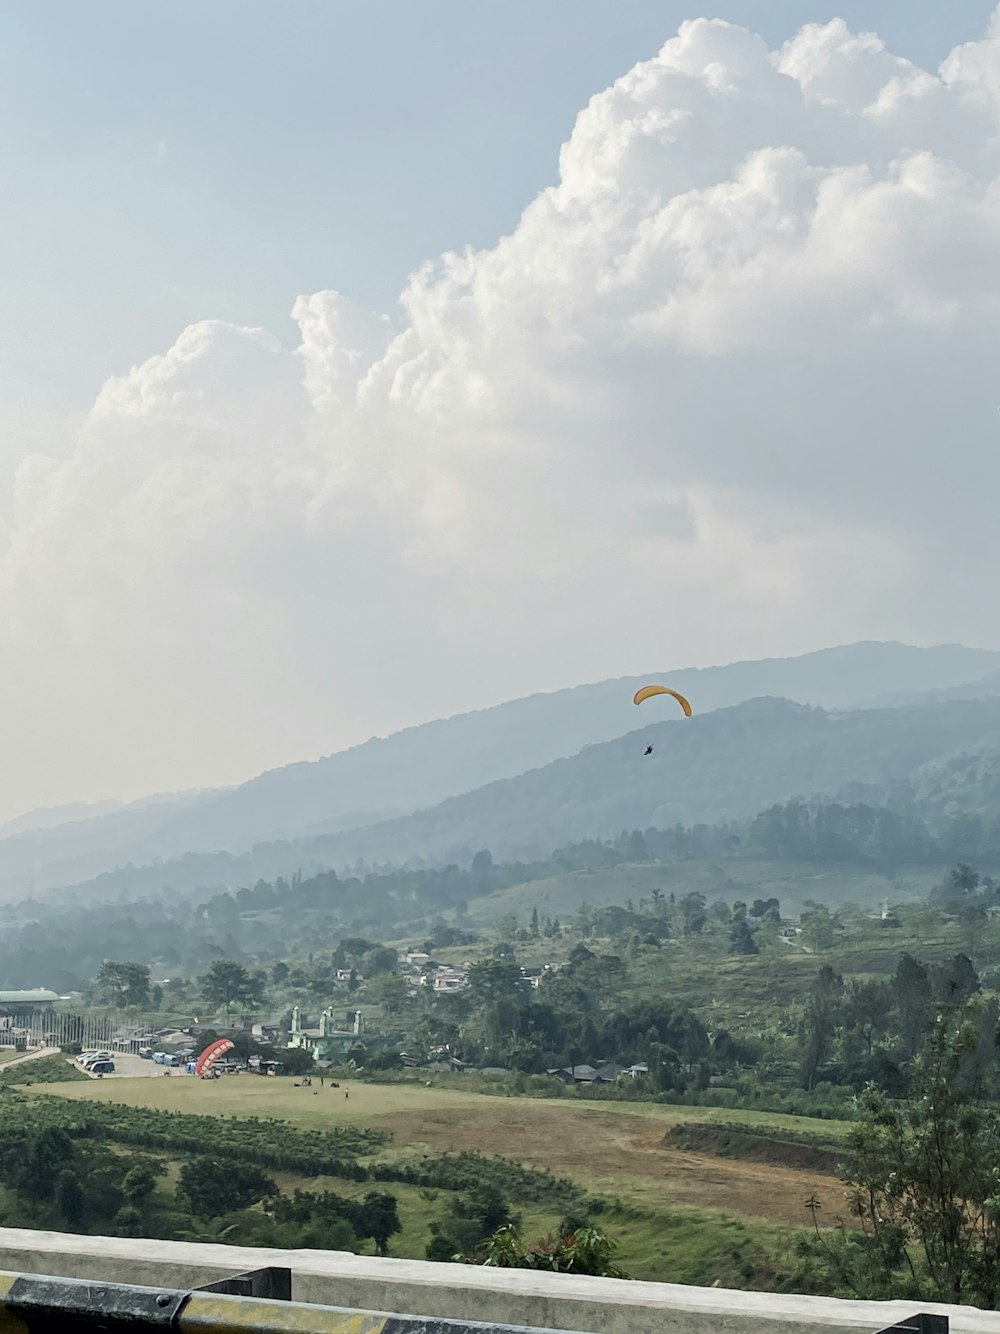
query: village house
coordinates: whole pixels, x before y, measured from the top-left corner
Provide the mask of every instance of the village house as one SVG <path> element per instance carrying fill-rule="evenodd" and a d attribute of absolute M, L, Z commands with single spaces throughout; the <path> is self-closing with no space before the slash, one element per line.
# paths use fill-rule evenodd
<path fill-rule="evenodd" d="M 459 991 L 467 985 L 467 976 L 462 970 L 442 966 L 434 976 L 433 981 L 433 988 L 436 993 L 446 993 Z M 427 982 L 426 977 L 422 981 Z"/>
<path fill-rule="evenodd" d="M 547 1074 L 567 1084 L 602 1084 L 613 1083 L 624 1074 L 629 1073 L 626 1067 L 613 1063 L 601 1065 L 597 1067 L 582 1063 L 568 1067 L 547 1070 Z"/>

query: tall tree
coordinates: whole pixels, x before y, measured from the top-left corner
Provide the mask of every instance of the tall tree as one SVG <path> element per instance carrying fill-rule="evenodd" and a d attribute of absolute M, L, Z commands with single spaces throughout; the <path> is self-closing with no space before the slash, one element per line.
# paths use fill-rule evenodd
<path fill-rule="evenodd" d="M 841 1005 L 844 989 L 843 977 L 828 965 L 822 965 L 806 1005 L 802 1026 L 802 1082 L 806 1089 L 813 1089 L 819 1071 L 828 1059 L 841 1015 Z"/>
<path fill-rule="evenodd" d="M 707 919 L 705 895 L 697 891 L 692 891 L 685 895 L 681 901 L 680 906 L 684 934 L 689 936 L 701 933 Z"/>
<path fill-rule="evenodd" d="M 122 962 L 106 960 L 100 966 L 95 983 L 96 992 L 103 1003 L 119 1008 L 144 1006 L 150 1003 L 150 971 L 147 966 L 136 962 Z"/>
<path fill-rule="evenodd" d="M 984 1075 L 994 1057 L 995 1016 L 977 996 L 956 1008 L 945 1008 L 936 1018 L 913 1068 L 909 1099 L 895 1102 L 872 1084 L 861 1098 L 859 1122 L 848 1138 L 855 1163 L 846 1172 L 851 1211 L 860 1226 L 826 1238 L 818 1232 L 809 1248 L 839 1284 L 865 1297 L 903 1296 L 996 1308 L 1000 1299 L 1000 1212 L 998 1208 L 996 1163 L 1000 1160 L 1000 1111 L 988 1096 Z"/>
<path fill-rule="evenodd" d="M 498 959 L 489 959 L 471 964 L 467 976 L 469 992 L 476 1003 L 488 1005 L 504 999 L 526 998 L 527 985 L 518 964 Z"/>
<path fill-rule="evenodd" d="M 912 1058 L 916 1053 L 928 1029 L 931 1018 L 931 993 L 930 980 L 927 968 L 909 954 L 904 954 L 900 959 L 891 983 L 897 1011 L 902 1056 L 906 1059 Z"/>
<path fill-rule="evenodd" d="M 753 932 L 745 916 L 733 920 L 730 935 L 729 953 L 740 955 L 754 955 L 760 952 Z"/>
<path fill-rule="evenodd" d="M 359 1236 L 371 1236 L 375 1243 L 377 1254 L 383 1256 L 388 1255 L 388 1245 L 391 1237 L 402 1230 L 396 1196 L 383 1191 L 371 1191 L 366 1193 L 354 1219 L 355 1227 Z"/>
<path fill-rule="evenodd" d="M 801 941 L 816 954 L 832 947 L 834 938 L 834 921 L 825 905 L 816 905 L 811 911 L 802 915 L 801 922 Z"/>
<path fill-rule="evenodd" d="M 862 1042 L 866 1057 L 871 1057 L 875 1037 L 887 1031 L 892 1013 L 893 1001 L 892 991 L 885 982 L 878 980 L 853 980 L 845 998 L 845 1022 L 848 1028 L 854 1031 Z"/>
<path fill-rule="evenodd" d="M 210 967 L 208 971 L 199 981 L 201 992 L 205 1000 L 211 1005 L 224 1007 L 228 1015 L 237 1006 L 258 1004 L 263 1000 L 264 984 L 261 978 L 252 976 L 244 967 L 232 961 L 218 959 Z"/>

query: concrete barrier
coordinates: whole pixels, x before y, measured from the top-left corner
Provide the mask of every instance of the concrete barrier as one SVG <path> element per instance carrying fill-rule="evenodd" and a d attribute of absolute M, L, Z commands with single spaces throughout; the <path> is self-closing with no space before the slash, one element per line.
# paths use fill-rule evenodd
<path fill-rule="evenodd" d="M 5 1274 L 0 1270 L 0 1331 L 9 1334 L 91 1334 L 98 1329 L 105 1334 L 135 1334 L 139 1331 L 172 1331 L 176 1334 L 281 1334 L 290 1330 L 300 1334 L 552 1334 L 545 1330 L 390 1313 L 356 1311 L 323 1305 L 298 1303 L 285 1299 L 107 1283 L 61 1277 Z M 282 1274 L 287 1279 L 287 1270 L 254 1271 L 253 1276 Z M 915 1329 L 887 1331 L 883 1334 L 925 1334 Z M 949 1334 L 946 1328 L 926 1334 Z"/>
<path fill-rule="evenodd" d="M 0 1270 L 171 1288 L 196 1288 L 249 1270 L 285 1266 L 292 1272 L 292 1296 L 295 1301 L 375 1312 L 399 1312 L 423 1316 L 599 1334 L 874 1334 L 911 1317 L 918 1306 L 911 1302 L 842 1301 L 801 1295 L 750 1292 L 362 1256 L 344 1252 L 265 1249 L 141 1239 L 107 1238 L 0 1228 Z M 1000 1334 L 1000 1314 L 970 1308 L 920 1303 L 919 1309 L 949 1317 L 952 1334 Z"/>

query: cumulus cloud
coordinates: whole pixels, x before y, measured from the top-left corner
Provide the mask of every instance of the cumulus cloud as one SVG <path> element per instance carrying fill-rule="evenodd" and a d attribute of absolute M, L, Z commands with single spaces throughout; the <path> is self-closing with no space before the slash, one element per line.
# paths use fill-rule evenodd
<path fill-rule="evenodd" d="M 318 753 L 419 718 L 614 672 L 798 650 L 855 636 L 993 641 L 992 504 L 998 490 L 996 345 L 1000 313 L 1000 25 L 926 72 L 838 21 L 805 27 L 774 53 L 755 34 L 719 21 L 686 22 L 658 53 L 589 101 L 561 152 L 559 180 L 528 204 L 516 228 L 490 249 L 445 255 L 411 277 L 394 318 L 361 310 L 333 290 L 297 298 L 299 344 L 287 349 L 265 331 L 206 321 L 184 329 L 171 349 L 105 384 L 68 455 L 27 458 L 20 467 L 0 574 L 1 642 L 9 667 L 7 738 L 27 759 L 7 804 L 235 778 L 272 761 Z"/>

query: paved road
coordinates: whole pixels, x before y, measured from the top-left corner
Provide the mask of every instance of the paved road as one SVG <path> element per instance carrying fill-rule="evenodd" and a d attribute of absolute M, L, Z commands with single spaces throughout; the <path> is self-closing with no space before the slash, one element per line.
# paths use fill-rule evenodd
<path fill-rule="evenodd" d="M 59 1054 L 59 1047 L 43 1047 L 26 1052 L 2 1063 L 0 1069 L 5 1070 L 17 1065 L 43 1057 Z"/>
<path fill-rule="evenodd" d="M 166 1068 L 129 1053 L 113 1053 L 112 1058 L 116 1067 L 115 1075 L 102 1076 L 90 1075 L 91 1078 L 132 1078 L 162 1076 L 167 1073 Z M 0 1064 L 0 1070 L 7 1070 L 15 1066 L 47 1056 L 60 1055 L 60 1049 L 56 1047 L 47 1047 L 32 1050 L 12 1058 Z M 185 1071 L 181 1068 L 174 1068 L 169 1072 L 174 1076 L 185 1076 Z M 65 1057 L 67 1065 L 78 1065 L 74 1057 Z"/>

